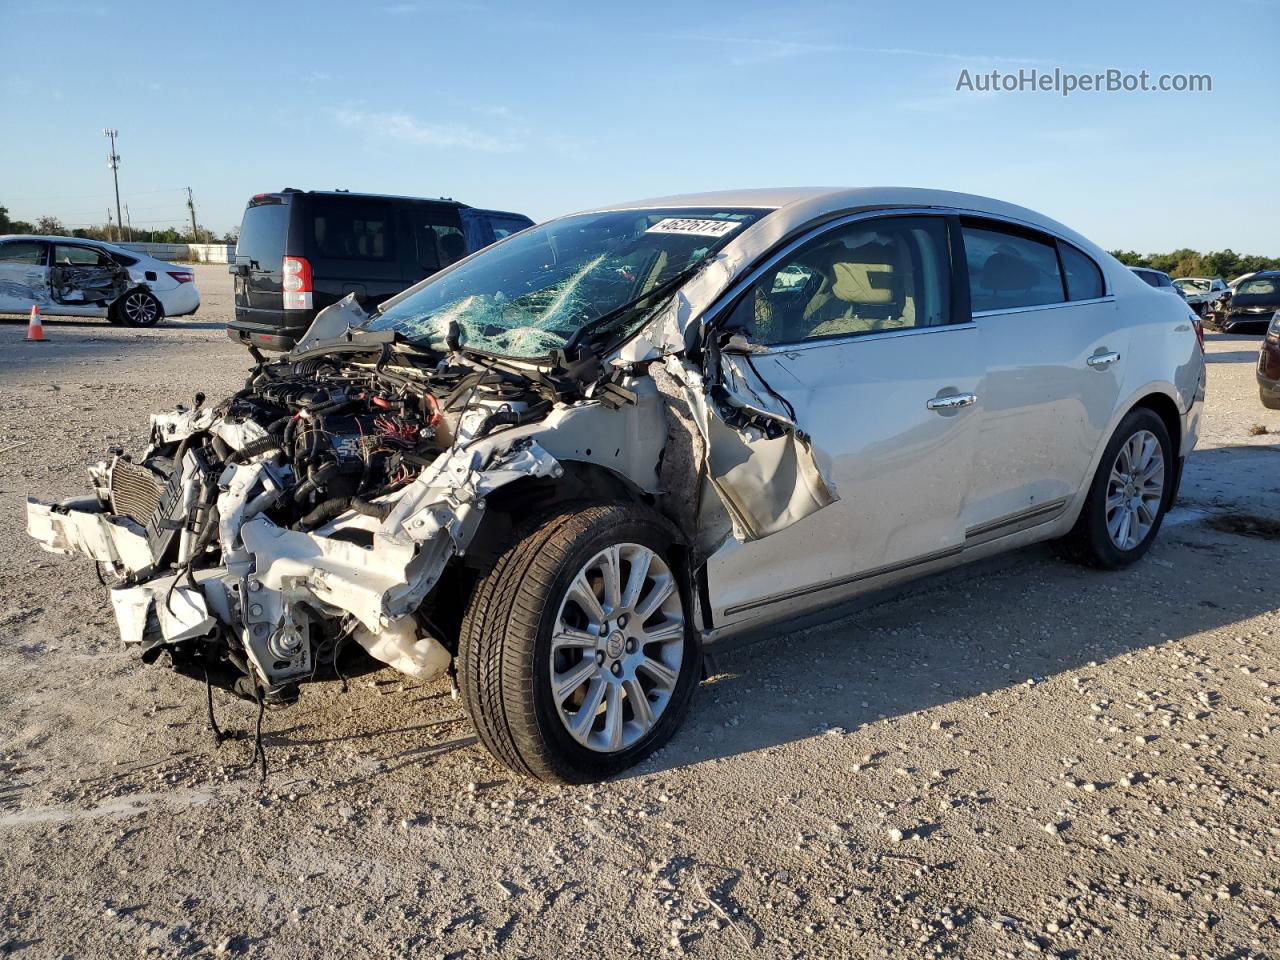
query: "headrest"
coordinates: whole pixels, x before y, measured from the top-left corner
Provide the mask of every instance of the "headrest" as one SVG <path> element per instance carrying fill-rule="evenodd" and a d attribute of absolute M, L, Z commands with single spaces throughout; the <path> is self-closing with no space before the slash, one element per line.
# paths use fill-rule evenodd
<path fill-rule="evenodd" d="M 1017 256 L 998 252 L 989 257 L 984 264 L 979 279 L 979 286 L 992 291 L 1001 291 L 1028 290 L 1036 286 L 1040 278 L 1040 271 L 1036 266 Z"/>
<path fill-rule="evenodd" d="M 882 304 L 894 302 L 894 269 L 892 264 L 881 262 L 837 262 L 832 265 L 833 282 L 832 291 L 835 298 L 843 302 L 865 304 Z"/>

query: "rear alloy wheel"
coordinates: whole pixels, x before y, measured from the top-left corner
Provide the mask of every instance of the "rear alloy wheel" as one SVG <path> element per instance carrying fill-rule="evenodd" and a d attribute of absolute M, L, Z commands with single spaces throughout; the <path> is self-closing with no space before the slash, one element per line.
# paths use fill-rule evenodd
<path fill-rule="evenodd" d="M 164 316 L 163 307 L 155 296 L 146 290 L 136 289 L 128 292 L 113 305 L 112 310 L 116 315 L 116 322 L 129 327 L 150 327 L 156 325 Z"/>
<path fill-rule="evenodd" d="M 1175 471 L 1171 442 L 1164 421 L 1149 408 L 1136 408 L 1125 417 L 1106 448 L 1077 523 L 1061 544 L 1071 558 L 1089 565 L 1113 569 L 1121 568 L 1138 560 L 1150 548 L 1168 507 Z"/>
<path fill-rule="evenodd" d="M 1105 510 L 1108 533 L 1113 544 L 1122 551 L 1132 550 L 1145 541 L 1159 518 L 1163 502 L 1166 466 L 1160 441 L 1151 431 L 1143 429 L 1136 432 L 1121 446 L 1108 478 Z"/>
<path fill-rule="evenodd" d="M 691 609 L 687 585 L 674 558 L 675 534 L 664 519 L 631 504 L 582 505 L 528 528 L 475 586 L 463 621 L 459 653 L 459 672 L 462 697 L 482 742 L 505 766 L 547 781 L 574 783 L 600 780 L 639 761 L 671 737 L 685 713 L 700 671 L 700 644 L 687 612 Z"/>

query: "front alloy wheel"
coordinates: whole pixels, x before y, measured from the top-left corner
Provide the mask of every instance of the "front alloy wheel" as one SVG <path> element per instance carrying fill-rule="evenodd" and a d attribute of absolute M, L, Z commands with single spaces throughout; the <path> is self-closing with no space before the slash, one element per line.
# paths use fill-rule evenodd
<path fill-rule="evenodd" d="M 615 752 L 632 746 L 652 730 L 675 694 L 684 652 L 685 628 L 683 607 L 675 578 L 666 562 L 653 549 L 633 542 L 611 545 L 587 562 L 573 579 L 562 602 L 551 639 L 550 674 L 558 715 L 571 737 L 592 751 Z"/>
<path fill-rule="evenodd" d="M 638 505 L 587 503 L 528 524 L 472 590 L 462 624 L 458 656 L 460 691 L 480 740 L 498 760 L 516 771 L 545 780 L 572 783 L 600 780 L 638 762 L 669 739 L 685 714 L 701 667 L 700 639 L 688 616 L 691 605 L 688 585 L 677 564 L 680 537 L 666 519 Z"/>

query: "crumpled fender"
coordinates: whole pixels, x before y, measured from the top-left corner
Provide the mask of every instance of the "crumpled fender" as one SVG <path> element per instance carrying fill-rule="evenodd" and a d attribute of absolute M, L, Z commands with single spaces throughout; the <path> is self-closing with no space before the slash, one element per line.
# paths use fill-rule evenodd
<path fill-rule="evenodd" d="M 749 363 L 729 352 L 721 353 L 721 386 L 725 405 L 741 410 L 750 418 L 746 426 L 728 424 L 719 404 L 710 397 L 712 387 L 692 365 L 676 356 L 665 357 L 665 369 L 684 387 L 685 397 L 705 443 L 708 480 L 731 518 L 733 536 L 742 543 L 761 539 L 788 527 L 840 499 L 833 485 L 819 467 L 809 440 L 775 396 L 759 380 Z M 766 430 L 771 421 L 777 430 Z"/>

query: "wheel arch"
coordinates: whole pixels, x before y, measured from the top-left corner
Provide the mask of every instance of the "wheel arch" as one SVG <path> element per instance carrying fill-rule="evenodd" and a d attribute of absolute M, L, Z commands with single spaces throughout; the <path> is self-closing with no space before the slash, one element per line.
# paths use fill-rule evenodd
<path fill-rule="evenodd" d="M 1174 459 L 1179 460 L 1182 455 L 1182 417 L 1176 402 L 1168 393 L 1153 391 L 1142 396 L 1132 403 L 1124 415 L 1138 408 L 1147 408 L 1156 413 L 1164 423 L 1174 446 Z"/>

